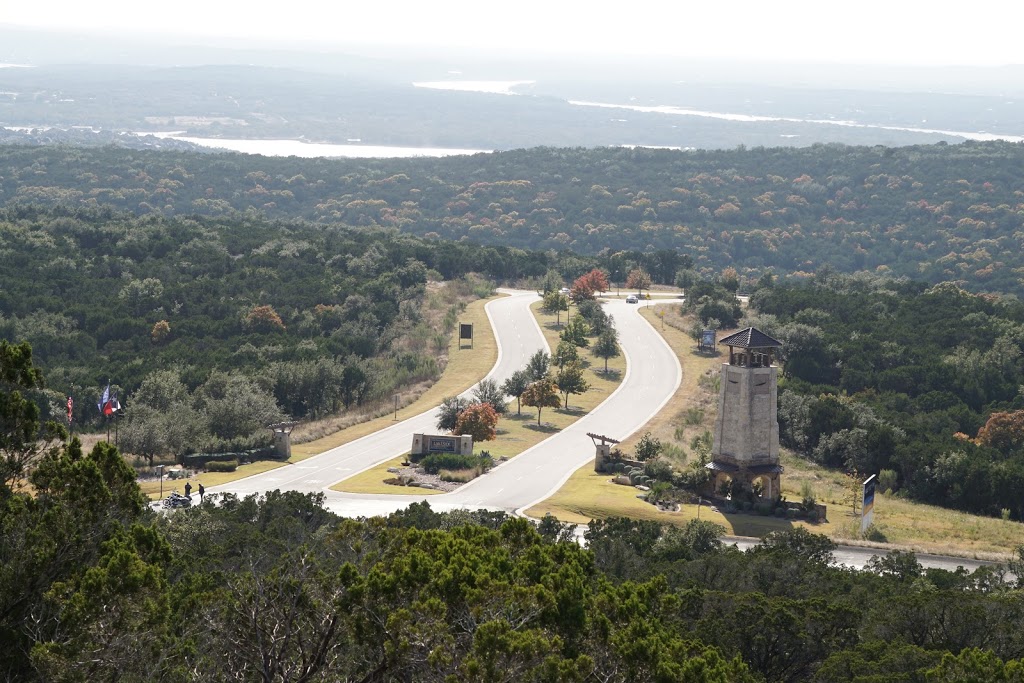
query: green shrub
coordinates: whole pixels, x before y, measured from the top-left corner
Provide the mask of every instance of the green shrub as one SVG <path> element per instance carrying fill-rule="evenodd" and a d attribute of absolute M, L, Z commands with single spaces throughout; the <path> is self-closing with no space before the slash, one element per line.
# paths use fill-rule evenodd
<path fill-rule="evenodd" d="M 441 469 L 454 470 L 470 469 L 476 467 L 479 459 L 471 455 L 461 455 L 450 453 L 436 453 L 424 457 L 419 463 L 426 473 L 433 474 L 438 474 Z"/>
<path fill-rule="evenodd" d="M 209 472 L 235 472 L 239 464 L 237 460 L 227 460 L 225 461 L 211 461 L 206 464 L 206 470 Z"/>
<path fill-rule="evenodd" d="M 671 481 L 673 470 L 671 465 L 665 460 L 659 457 L 646 462 L 643 470 L 645 475 L 653 480 L 662 481 Z"/>
<path fill-rule="evenodd" d="M 883 469 L 879 472 L 877 480 L 878 488 L 882 493 L 887 494 L 896 491 L 898 486 L 898 475 L 894 470 L 888 469 Z"/>
<path fill-rule="evenodd" d="M 481 474 L 486 472 L 495 466 L 495 462 L 489 451 L 482 451 L 477 458 L 477 466 L 479 469 Z"/>

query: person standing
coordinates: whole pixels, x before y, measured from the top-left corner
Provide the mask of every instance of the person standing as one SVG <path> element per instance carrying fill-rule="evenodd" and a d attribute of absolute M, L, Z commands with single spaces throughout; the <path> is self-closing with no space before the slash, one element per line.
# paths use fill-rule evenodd
<path fill-rule="evenodd" d="M 184 487 L 185 494 L 190 500 L 191 498 L 191 493 L 192 487 L 190 482 L 186 482 L 185 486 Z"/>
<path fill-rule="evenodd" d="M 203 501 L 205 492 L 205 489 L 202 483 L 198 483 L 198 492 L 200 496 L 201 502 Z"/>

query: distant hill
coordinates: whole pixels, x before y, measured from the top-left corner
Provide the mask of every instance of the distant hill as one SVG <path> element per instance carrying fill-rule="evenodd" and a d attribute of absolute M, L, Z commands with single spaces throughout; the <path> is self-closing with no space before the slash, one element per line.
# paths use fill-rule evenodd
<path fill-rule="evenodd" d="M 86 126 L 111 132 L 184 130 L 195 136 L 258 139 L 300 139 L 340 143 L 358 137 L 364 144 L 506 150 L 539 146 L 588 147 L 633 145 L 674 148 L 729 149 L 739 146 L 807 146 L 817 143 L 897 146 L 1002 136 L 1017 140 L 1024 136 L 1024 67 L 899 68 L 740 63 L 629 58 L 527 59 L 454 52 L 421 54 L 363 47 L 360 54 L 303 46 L 268 48 L 241 44 L 230 47 L 107 36 L 63 34 L 0 27 L 0 63 L 27 64 L 32 68 L 0 68 L 0 126 Z M 427 89 L 413 83 L 456 81 L 520 81 L 512 95 Z"/>
<path fill-rule="evenodd" d="M 141 214 L 224 216 L 252 212 L 272 218 L 395 228 L 415 235 L 531 249 L 565 249 L 581 253 L 672 250 L 692 256 L 697 269 L 710 274 L 732 265 L 742 277 L 753 278 L 768 268 L 781 273 L 813 273 L 826 264 L 839 271 L 871 270 L 933 281 L 955 280 L 976 291 L 1024 292 L 1024 145 L 1001 142 L 895 148 L 818 145 L 807 148 L 761 148 L 714 151 L 544 148 L 438 159 L 342 160 L 279 158 L 230 154 L 134 151 L 120 148 L 5 147 L 0 156 L 0 204 L 15 216 L 22 206 L 108 206 Z"/>

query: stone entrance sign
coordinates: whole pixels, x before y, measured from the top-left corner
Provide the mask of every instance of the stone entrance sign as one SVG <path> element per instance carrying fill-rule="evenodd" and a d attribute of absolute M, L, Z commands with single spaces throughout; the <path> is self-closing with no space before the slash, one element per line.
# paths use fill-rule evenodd
<path fill-rule="evenodd" d="M 413 434 L 412 446 L 410 451 L 412 455 L 427 455 L 433 453 L 453 453 L 459 455 L 470 455 L 473 451 L 473 440 L 471 435 L 445 435 Z"/>

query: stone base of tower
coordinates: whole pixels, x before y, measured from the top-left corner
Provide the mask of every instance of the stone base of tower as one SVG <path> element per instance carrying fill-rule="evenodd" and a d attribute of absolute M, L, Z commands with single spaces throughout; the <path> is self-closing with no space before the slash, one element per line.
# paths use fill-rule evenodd
<path fill-rule="evenodd" d="M 733 490 L 733 482 L 738 483 L 744 491 L 758 491 L 760 498 L 765 501 L 774 501 L 781 497 L 781 478 L 784 468 L 778 464 L 763 464 L 747 466 L 742 466 L 727 462 L 715 460 L 706 466 L 711 474 L 707 494 L 712 495 L 722 495 L 724 485 Z"/>

